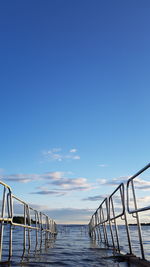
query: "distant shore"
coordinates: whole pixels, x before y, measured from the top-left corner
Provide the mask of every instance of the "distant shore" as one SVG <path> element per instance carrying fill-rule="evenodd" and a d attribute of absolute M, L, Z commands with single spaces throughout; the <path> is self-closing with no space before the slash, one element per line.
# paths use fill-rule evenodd
<path fill-rule="evenodd" d="M 139 225 L 143 226 L 147 226 L 150 225 L 150 223 L 142 223 Z M 129 226 L 137 226 L 137 224 L 129 224 Z"/>

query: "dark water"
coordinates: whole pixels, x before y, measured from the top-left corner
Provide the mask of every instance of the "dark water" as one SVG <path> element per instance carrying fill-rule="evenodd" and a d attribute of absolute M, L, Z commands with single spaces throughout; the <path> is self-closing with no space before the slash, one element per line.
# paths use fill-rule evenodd
<path fill-rule="evenodd" d="M 10 264 L 5 264 L 5 266 L 44 266 L 61 267 L 65 266 L 72 267 L 96 267 L 107 266 L 116 267 L 137 266 L 126 262 L 119 262 L 117 257 L 111 257 L 114 255 L 112 249 L 109 249 L 98 243 L 91 240 L 88 235 L 88 231 L 87 226 L 59 226 L 58 228 L 59 232 L 56 238 L 51 238 L 46 244 L 44 240 L 44 236 L 42 244 L 38 243 L 35 247 L 35 232 L 31 230 L 31 245 L 30 249 L 23 250 L 23 229 L 19 227 L 13 229 L 13 255 Z M 149 252 L 150 248 L 149 236 L 150 232 L 150 226 L 144 229 L 145 232 L 144 236 L 145 236 L 144 242 L 145 244 L 147 256 L 150 256 Z M 136 230 L 134 226 L 132 226 L 132 240 L 134 248 L 136 254 L 140 253 L 137 238 Z M 5 246 L 3 246 L 3 261 L 7 260 L 8 250 L 8 229 L 5 229 L 5 237 L 4 235 Z M 122 234 L 121 242 L 122 240 L 122 248 L 127 251 L 128 251 L 127 245 L 126 241 L 124 228 L 122 226 L 121 230 Z"/>

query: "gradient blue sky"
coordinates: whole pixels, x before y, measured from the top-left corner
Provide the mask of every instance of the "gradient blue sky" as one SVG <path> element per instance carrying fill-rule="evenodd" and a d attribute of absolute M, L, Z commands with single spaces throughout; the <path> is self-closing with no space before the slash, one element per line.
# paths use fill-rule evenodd
<path fill-rule="evenodd" d="M 6 1 L 0 2 L 0 26 L 1 30 L 0 39 L 0 157 L 1 179 L 9 184 L 16 195 L 36 205 L 40 209 L 44 209 L 59 222 L 88 222 L 89 217 L 99 204 L 100 200 L 95 201 L 85 200 L 89 197 L 103 196 L 113 191 L 110 181 L 115 178 L 126 177 L 133 174 L 149 162 L 150 106 L 150 1 L 144 1 L 56 0 Z"/>

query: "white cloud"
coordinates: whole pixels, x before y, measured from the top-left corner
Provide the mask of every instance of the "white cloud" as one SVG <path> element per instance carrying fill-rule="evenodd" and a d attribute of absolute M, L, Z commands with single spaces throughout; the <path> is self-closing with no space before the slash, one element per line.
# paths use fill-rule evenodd
<path fill-rule="evenodd" d="M 41 211 L 43 213 L 47 215 L 51 218 L 53 218 L 56 222 L 57 223 L 67 223 L 65 224 L 72 223 L 76 223 L 78 224 L 83 223 L 88 224 L 89 221 L 94 211 L 93 209 L 81 208 L 82 209 L 76 208 L 72 208 L 68 207 L 64 208 L 51 208 L 50 206 L 39 204 L 28 203 L 29 205 L 29 207 L 31 207 L 39 212 Z M 14 216 L 24 216 L 24 205 L 18 201 L 14 199 L 13 204 L 13 212 Z M 6 208 L 5 216 L 6 218 L 8 214 L 7 207 Z M 0 207 L 2 201 L 0 199 Z"/>
<path fill-rule="evenodd" d="M 150 190 L 150 181 L 145 181 L 147 180 L 142 179 L 139 177 L 138 177 L 134 179 L 135 188 L 147 191 L 148 190 Z"/>
<path fill-rule="evenodd" d="M 35 192 L 31 192 L 31 194 L 48 195 L 51 195 L 62 196 L 66 195 L 66 192 L 57 191 L 53 190 L 43 189 L 44 190 L 40 190 Z"/>
<path fill-rule="evenodd" d="M 34 174 L 14 174 L 10 175 L 1 175 L 0 178 L 1 179 L 5 181 L 17 182 L 26 183 L 36 180 L 37 182 L 37 180 L 41 180 L 41 179 L 40 175 Z"/>
<path fill-rule="evenodd" d="M 121 183 L 126 183 L 127 181 L 130 177 L 129 176 L 125 176 L 125 177 L 114 178 L 110 179 L 102 179 L 104 178 L 100 179 L 97 180 L 100 185 L 105 185 L 116 186 L 120 184 Z"/>
<path fill-rule="evenodd" d="M 99 167 L 107 167 L 109 165 L 105 164 L 98 164 Z"/>
<path fill-rule="evenodd" d="M 102 201 L 108 196 L 106 195 L 95 195 L 97 196 L 92 196 L 85 198 L 81 199 L 84 201 Z"/>
<path fill-rule="evenodd" d="M 145 203 L 149 204 L 150 202 L 150 196 L 146 196 L 138 198 L 138 202 L 141 203 Z"/>
<path fill-rule="evenodd" d="M 76 153 L 77 151 L 78 150 L 74 148 L 69 151 L 71 153 Z"/>
<path fill-rule="evenodd" d="M 57 172 L 48 172 L 46 173 L 42 176 L 44 180 L 58 180 L 62 179 L 63 176 L 64 178 L 65 172 L 55 171 Z"/>
<path fill-rule="evenodd" d="M 57 179 L 57 180 L 51 182 L 51 184 L 56 185 L 54 186 L 59 186 L 61 188 L 65 190 L 74 191 L 74 190 L 79 191 L 85 191 L 90 190 L 94 187 L 92 185 L 88 183 L 86 178 L 66 178 L 62 177 L 61 179 Z"/>
<path fill-rule="evenodd" d="M 53 148 L 52 151 L 55 152 L 59 152 L 63 149 L 59 148 Z"/>
<path fill-rule="evenodd" d="M 72 223 L 83 223 L 88 224 L 89 221 L 91 217 L 95 210 L 86 208 L 72 208 L 68 207 L 64 208 L 51 208 L 50 206 L 38 204 L 28 203 L 30 207 L 49 216 L 49 217 L 54 219 L 56 222 L 57 223 L 67 223 L 65 224 Z M 17 216 L 23 216 L 23 211 L 24 213 L 23 207 L 24 206 L 19 203 L 20 202 L 14 201 L 14 215 Z"/>
<path fill-rule="evenodd" d="M 7 181 L 14 182 L 18 182 L 25 183 L 34 181 L 49 180 L 56 180 L 61 178 L 64 174 L 63 172 L 47 172 L 49 173 L 39 174 L 20 174 L 4 175 L 0 175 L 0 179 Z"/>
<path fill-rule="evenodd" d="M 104 185 L 117 186 L 121 183 L 125 183 L 126 184 L 128 180 L 130 177 L 131 176 L 127 176 L 123 177 L 108 179 L 98 179 L 97 181 L 100 185 Z M 144 190 L 146 191 L 150 190 L 150 181 L 145 180 L 139 177 L 137 177 L 133 180 L 134 182 L 135 188 L 138 189 Z"/>
<path fill-rule="evenodd" d="M 80 159 L 80 156 L 76 155 L 77 156 L 72 157 L 73 159 L 78 160 Z"/>
<path fill-rule="evenodd" d="M 77 150 L 77 149 L 74 148 L 69 150 L 69 152 L 67 153 L 62 152 L 62 149 L 60 148 L 53 148 L 53 149 L 45 151 L 43 151 L 43 154 L 46 160 L 51 161 L 58 161 L 60 162 L 64 160 L 70 159 L 75 160 L 79 160 L 80 158 L 80 156 L 76 154 Z"/>
<path fill-rule="evenodd" d="M 58 172 L 50 172 L 42 174 L 21 174 L 5 175 L 1 175 L 0 178 L 5 181 L 14 182 L 26 183 L 33 182 L 42 181 L 46 181 L 46 190 L 44 187 L 44 189 L 40 187 L 40 191 L 34 192 L 34 194 L 48 194 L 63 195 L 68 192 L 71 191 L 85 191 L 90 190 L 94 188 L 92 184 L 88 183 L 87 179 L 82 177 L 74 178 L 67 177 L 65 176 L 69 173 L 62 172 L 56 171 Z M 57 189 L 56 189 L 52 187 L 57 187 Z M 49 191 L 49 187 L 51 188 Z"/>

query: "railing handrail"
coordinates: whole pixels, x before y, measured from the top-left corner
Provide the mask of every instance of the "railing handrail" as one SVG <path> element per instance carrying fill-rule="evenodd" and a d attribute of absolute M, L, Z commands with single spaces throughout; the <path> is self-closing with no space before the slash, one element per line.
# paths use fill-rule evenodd
<path fill-rule="evenodd" d="M 36 234 L 36 245 L 37 247 L 38 239 L 38 234 L 39 230 L 41 232 L 40 236 L 41 240 L 40 242 L 42 242 L 42 232 L 45 233 L 45 240 L 49 239 L 51 234 L 53 236 L 57 234 L 56 224 L 54 220 L 46 215 L 46 214 L 33 208 L 27 203 L 13 194 L 12 193 L 12 189 L 8 185 L 1 181 L 0 180 L 0 185 L 4 186 L 3 187 L 2 203 L 0 219 L 0 263 L 2 259 L 3 243 L 3 241 L 4 223 L 8 223 L 10 225 L 9 244 L 9 252 L 8 259 L 9 261 L 12 255 L 12 226 L 18 226 L 24 228 L 24 235 L 23 240 L 24 250 L 26 247 L 26 229 L 28 232 L 28 247 L 30 248 L 31 239 L 30 236 L 30 230 L 35 230 Z M 23 213 L 21 217 L 23 218 L 23 223 L 14 222 L 14 201 L 12 200 L 16 200 L 23 208 Z M 7 217 L 6 214 L 5 210 L 6 208 L 6 203 L 7 205 Z M 35 223 L 35 227 L 32 223 L 32 219 Z"/>
<path fill-rule="evenodd" d="M 106 197 L 102 202 L 97 210 L 99 210 L 99 214 L 102 210 L 103 212 L 103 204 L 107 205 L 106 206 L 106 212 L 107 214 L 105 219 L 101 220 L 102 221 L 98 224 L 103 223 L 104 223 L 108 221 L 108 198 Z"/>
<path fill-rule="evenodd" d="M 137 203 L 134 185 L 134 179 L 149 168 L 150 168 L 150 163 L 143 168 L 127 180 L 126 184 L 122 183 L 117 187 L 109 197 L 105 198 L 92 216 L 92 217 L 89 223 L 89 233 L 91 237 L 96 238 L 98 234 L 98 238 L 101 237 L 101 231 L 100 224 L 101 226 L 105 236 L 104 237 L 104 242 L 107 246 L 108 244 L 107 233 L 107 229 L 105 223 L 109 223 L 113 247 L 119 251 L 120 251 L 120 246 L 119 241 L 117 224 L 116 219 L 121 218 L 125 222 L 127 237 L 130 254 L 132 254 L 132 248 L 128 223 L 126 213 L 127 210 L 128 214 L 132 214 L 137 221 L 137 224 L 139 241 L 141 252 L 142 259 L 145 259 L 145 255 L 144 250 L 142 237 L 141 226 L 139 217 L 138 213 L 143 211 L 150 210 L 150 206 L 146 206 L 142 208 L 137 208 Z M 98 217 L 94 222 L 93 218 L 93 215 L 98 215 L 98 212 L 105 200 L 108 205 L 108 219 L 104 221 L 101 221 Z M 120 198 L 122 206 L 122 210 L 119 214 L 115 215 L 115 210 L 113 198 L 118 191 L 119 190 L 120 192 Z M 131 211 L 129 204 L 129 188 L 131 183 L 131 186 L 133 198 L 134 207 Z M 115 239 L 113 233 L 112 222 L 114 223 Z M 125 197 L 125 187 L 126 189 L 126 200 Z M 116 239 L 117 244 L 116 246 L 114 241 Z M 100 221 L 97 225 L 96 220 Z"/>
<path fill-rule="evenodd" d="M 150 209 L 150 206 L 148 206 L 141 208 L 136 208 L 131 210 L 129 206 L 129 186 L 131 182 L 133 187 L 134 186 L 133 183 L 135 178 L 145 171 L 149 168 L 150 168 L 150 163 L 148 164 L 143 168 L 131 177 L 129 179 L 127 182 L 127 210 L 129 214 L 132 214 L 138 212 L 145 211 Z"/>
<path fill-rule="evenodd" d="M 128 179 L 127 184 L 131 181 L 129 180 L 132 180 L 138 176 L 150 167 L 150 163 L 149 162 L 146 166 L 141 169 L 135 174 Z"/>
<path fill-rule="evenodd" d="M 0 184 L 7 188 L 11 191 L 12 191 L 10 186 L 5 183 L 4 182 L 0 180 Z"/>
<path fill-rule="evenodd" d="M 124 191 L 124 185 L 122 182 L 113 192 L 108 198 L 109 215 L 109 220 L 113 220 L 118 218 L 124 215 L 125 211 L 125 206 Z M 112 199 L 115 194 L 119 189 L 121 193 L 121 189 L 122 190 L 122 194 L 124 195 L 121 196 L 122 208 L 122 212 L 119 214 L 115 216 L 111 217 L 110 214 L 111 207 L 110 203 L 113 202 L 113 199 Z"/>

